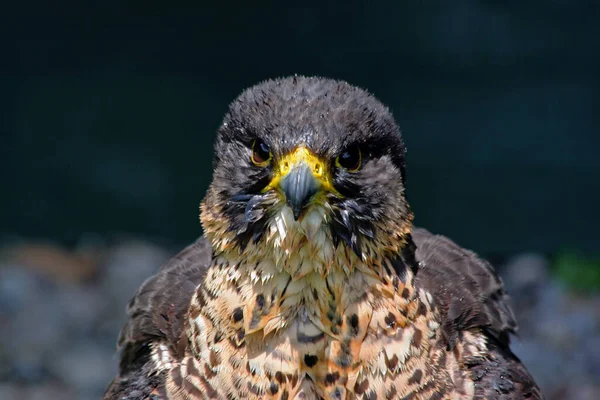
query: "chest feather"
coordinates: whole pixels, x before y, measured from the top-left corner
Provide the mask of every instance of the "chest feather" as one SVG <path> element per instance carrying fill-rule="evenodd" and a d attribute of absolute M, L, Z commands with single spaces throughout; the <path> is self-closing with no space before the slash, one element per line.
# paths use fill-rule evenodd
<path fill-rule="evenodd" d="M 404 281 L 390 273 L 391 263 L 385 260 L 375 261 L 369 265 L 345 253 L 335 255 L 340 261 L 329 266 L 327 275 L 322 276 L 317 268 L 299 278 L 291 275 L 286 268 L 278 269 L 274 262 L 264 262 L 254 265 L 235 265 L 223 257 L 217 258 L 208 273 L 204 285 L 199 287 L 191 304 L 189 327 L 190 355 L 180 373 L 189 386 L 205 392 L 210 388 L 216 398 L 274 398 L 335 399 L 366 398 L 389 398 L 394 392 L 403 395 L 421 390 L 437 375 L 431 361 L 437 358 L 432 346 L 440 338 L 431 297 L 412 286 L 412 276 L 407 272 Z M 171 385 L 174 391 L 182 391 L 173 381 Z"/>

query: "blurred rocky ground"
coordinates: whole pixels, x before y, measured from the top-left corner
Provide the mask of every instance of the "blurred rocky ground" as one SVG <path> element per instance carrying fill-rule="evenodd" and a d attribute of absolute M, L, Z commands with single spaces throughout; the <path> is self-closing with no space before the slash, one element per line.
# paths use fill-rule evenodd
<path fill-rule="evenodd" d="M 90 236 L 71 249 L 44 243 L 21 243 L 13 241 L 4 245 L 0 253 L 0 400 L 23 399 L 98 399 L 116 371 L 117 359 L 115 348 L 116 337 L 125 317 L 125 305 L 140 284 L 178 249 L 137 239 L 123 238 L 107 241 Z M 571 290 L 551 273 L 550 260 L 542 254 L 519 254 L 500 263 L 499 269 L 511 294 L 520 325 L 520 337 L 514 340 L 514 351 L 526 364 L 541 386 L 548 399 L 600 399 L 600 293 L 591 291 L 580 293 Z"/>

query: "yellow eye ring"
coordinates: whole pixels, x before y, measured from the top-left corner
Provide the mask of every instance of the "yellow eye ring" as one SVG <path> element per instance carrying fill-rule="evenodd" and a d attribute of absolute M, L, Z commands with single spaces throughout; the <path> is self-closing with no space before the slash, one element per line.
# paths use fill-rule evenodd
<path fill-rule="evenodd" d="M 272 154 L 269 148 L 263 141 L 259 139 L 255 139 L 252 144 L 252 150 L 251 161 L 257 166 L 263 167 L 269 164 L 272 158 Z"/>
<path fill-rule="evenodd" d="M 358 171 L 362 165 L 362 152 L 358 146 L 350 146 L 340 154 L 336 157 L 336 167 L 341 168 L 353 173 Z"/>

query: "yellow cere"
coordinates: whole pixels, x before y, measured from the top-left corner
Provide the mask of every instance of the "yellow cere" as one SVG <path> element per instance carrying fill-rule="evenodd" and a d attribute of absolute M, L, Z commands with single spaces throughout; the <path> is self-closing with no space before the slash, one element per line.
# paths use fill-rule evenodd
<path fill-rule="evenodd" d="M 341 194 L 333 187 L 332 177 L 328 167 L 328 162 L 320 158 L 304 146 L 300 146 L 290 153 L 283 156 L 278 160 L 275 160 L 276 164 L 274 168 L 274 176 L 270 183 L 262 190 L 265 192 L 274 189 L 278 189 L 280 180 L 284 177 L 298 164 L 303 163 L 309 166 L 314 176 L 321 186 L 321 192 L 330 192 L 335 194 L 341 198 Z"/>

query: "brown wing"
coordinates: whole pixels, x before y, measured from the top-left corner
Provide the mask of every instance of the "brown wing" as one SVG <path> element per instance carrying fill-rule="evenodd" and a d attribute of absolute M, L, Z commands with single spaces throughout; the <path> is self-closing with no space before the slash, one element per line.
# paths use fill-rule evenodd
<path fill-rule="evenodd" d="M 490 264 L 480 258 L 473 252 L 462 248 L 444 236 L 434 235 L 423 229 L 414 229 L 413 239 L 417 248 L 416 257 L 420 264 L 415 285 L 430 292 L 441 312 L 443 337 L 448 350 L 452 350 L 460 338 L 460 331 L 476 329 L 483 331 L 488 338 L 488 355 L 484 358 L 475 360 L 467 366 L 475 382 L 476 398 L 497 399 L 541 399 L 542 395 L 530 374 L 509 348 L 511 334 L 516 332 L 517 326 L 514 315 L 508 304 L 508 297 L 502 282 Z"/>
<path fill-rule="evenodd" d="M 129 318 L 122 330 L 117 344 L 121 351 L 118 376 L 111 382 L 102 399 L 138 400 L 147 399 L 159 399 L 165 375 L 157 370 L 151 357 L 153 348 L 160 345 L 164 345 L 175 360 L 181 357 L 187 343 L 184 330 L 189 303 L 196 288 L 201 282 L 212 257 L 212 249 L 208 241 L 201 238 L 178 254 L 142 285 L 128 305 L 127 312 Z"/>

